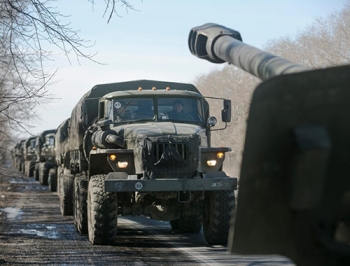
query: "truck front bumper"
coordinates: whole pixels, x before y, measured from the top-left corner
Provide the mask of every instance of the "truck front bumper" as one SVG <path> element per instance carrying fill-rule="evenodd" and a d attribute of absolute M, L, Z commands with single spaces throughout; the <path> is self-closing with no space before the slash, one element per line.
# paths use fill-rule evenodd
<path fill-rule="evenodd" d="M 108 174 L 105 183 L 105 192 L 156 192 L 179 191 L 212 191 L 233 190 L 237 190 L 237 178 L 229 177 L 223 172 L 219 172 L 208 174 L 204 174 L 202 178 L 197 178 L 161 179 L 134 179 L 135 176 L 124 176 L 128 179 L 121 179 L 122 175 L 119 173 L 114 172 Z"/>

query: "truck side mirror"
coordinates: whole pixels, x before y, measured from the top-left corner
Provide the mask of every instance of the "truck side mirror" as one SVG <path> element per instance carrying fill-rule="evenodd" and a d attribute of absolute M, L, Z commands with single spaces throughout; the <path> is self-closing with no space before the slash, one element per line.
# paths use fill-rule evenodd
<path fill-rule="evenodd" d="M 224 108 L 221 113 L 222 117 L 222 121 L 225 122 L 231 122 L 231 100 L 225 99 L 223 102 L 223 108 Z"/>
<path fill-rule="evenodd" d="M 114 123 L 113 122 L 113 121 L 109 119 L 104 119 L 106 120 L 101 120 L 96 122 L 96 125 L 100 127 L 107 126 Z"/>

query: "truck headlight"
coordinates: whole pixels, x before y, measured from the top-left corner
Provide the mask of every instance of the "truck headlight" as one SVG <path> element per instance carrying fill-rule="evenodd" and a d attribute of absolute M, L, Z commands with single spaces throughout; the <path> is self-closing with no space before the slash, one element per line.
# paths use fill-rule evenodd
<path fill-rule="evenodd" d="M 208 166 L 212 167 L 216 165 L 217 163 L 217 161 L 215 160 L 208 160 L 207 163 Z"/>
<path fill-rule="evenodd" d="M 128 162 L 124 161 L 118 161 L 117 164 L 118 168 L 125 169 L 123 168 L 127 168 L 128 164 Z"/>
<path fill-rule="evenodd" d="M 224 153 L 222 152 L 218 152 L 217 155 L 218 160 L 219 159 L 223 159 L 224 157 Z"/>
<path fill-rule="evenodd" d="M 112 155 L 109 155 L 109 159 L 112 161 L 115 161 L 117 158 L 118 157 L 114 154 L 110 154 Z"/>

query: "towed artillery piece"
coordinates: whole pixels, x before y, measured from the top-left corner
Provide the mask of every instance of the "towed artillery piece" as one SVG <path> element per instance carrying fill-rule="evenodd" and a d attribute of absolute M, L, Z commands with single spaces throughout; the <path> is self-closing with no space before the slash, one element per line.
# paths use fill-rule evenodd
<path fill-rule="evenodd" d="M 231 253 L 248 254 L 279 254 L 289 257 L 298 265 L 350 265 L 350 170 L 348 166 L 350 155 L 350 107 L 349 103 L 350 65 L 314 70 L 273 55 L 243 43 L 239 32 L 227 28 L 216 24 L 206 24 L 190 30 L 188 46 L 194 55 L 214 63 L 228 62 L 260 78 L 263 82 L 257 86 L 253 95 L 250 108 L 239 183 L 238 202 L 235 220 L 232 224 L 228 244 L 228 248 Z"/>

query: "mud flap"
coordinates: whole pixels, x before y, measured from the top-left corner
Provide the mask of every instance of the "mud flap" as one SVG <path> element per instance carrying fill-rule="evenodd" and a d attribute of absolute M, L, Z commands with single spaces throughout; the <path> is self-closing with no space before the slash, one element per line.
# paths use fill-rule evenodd
<path fill-rule="evenodd" d="M 279 254 L 289 257 L 298 265 L 329 265 L 333 263 L 350 262 L 350 177 L 349 161 L 350 157 L 350 87 L 350 66 L 345 66 L 275 77 L 259 85 L 254 93 L 250 110 L 241 173 L 236 217 L 234 226 L 231 230 L 228 248 L 231 253 L 250 254 Z"/>

